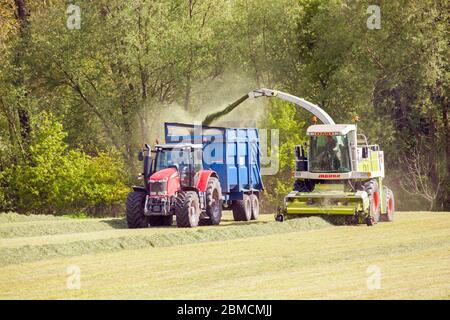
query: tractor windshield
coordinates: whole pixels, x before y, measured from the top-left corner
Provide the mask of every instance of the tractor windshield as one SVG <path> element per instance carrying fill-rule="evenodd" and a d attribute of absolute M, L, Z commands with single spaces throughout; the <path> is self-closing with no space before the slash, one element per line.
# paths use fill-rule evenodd
<path fill-rule="evenodd" d="M 321 135 L 319 136 L 311 136 L 309 162 L 309 171 L 314 172 L 350 172 L 351 170 L 350 155 L 349 150 L 348 139 L 346 135 Z"/>
<path fill-rule="evenodd" d="M 155 172 L 159 171 L 168 167 L 175 166 L 180 169 L 189 165 L 193 163 L 191 149 L 162 149 L 157 153 Z"/>

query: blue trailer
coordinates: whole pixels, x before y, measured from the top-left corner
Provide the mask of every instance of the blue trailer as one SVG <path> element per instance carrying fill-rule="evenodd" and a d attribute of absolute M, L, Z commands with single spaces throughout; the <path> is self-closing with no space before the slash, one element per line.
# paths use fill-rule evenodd
<path fill-rule="evenodd" d="M 260 166 L 260 150 L 258 130 L 254 128 L 231 128 L 196 126 L 192 124 L 172 123 L 165 123 L 165 144 L 158 144 L 152 149 L 147 145 L 140 151 L 140 159 L 144 161 L 144 186 L 134 187 L 127 200 L 127 219 L 129 227 L 134 228 L 152 226 L 170 225 L 174 214 L 178 227 L 193 227 L 199 225 L 215 225 L 220 223 L 223 207 L 231 208 L 235 221 L 248 221 L 259 217 L 259 198 L 263 188 Z"/>

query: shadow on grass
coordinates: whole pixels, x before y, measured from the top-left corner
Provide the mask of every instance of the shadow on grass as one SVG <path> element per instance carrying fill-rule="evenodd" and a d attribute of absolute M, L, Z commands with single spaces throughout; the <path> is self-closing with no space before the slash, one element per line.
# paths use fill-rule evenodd
<path fill-rule="evenodd" d="M 122 219 L 115 219 L 103 220 L 102 222 L 110 226 L 115 229 L 128 229 L 128 226 L 125 218 L 120 218 Z"/>

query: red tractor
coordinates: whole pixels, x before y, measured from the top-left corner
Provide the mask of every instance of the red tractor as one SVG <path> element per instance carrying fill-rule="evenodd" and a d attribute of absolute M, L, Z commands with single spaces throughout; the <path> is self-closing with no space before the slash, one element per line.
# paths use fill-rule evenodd
<path fill-rule="evenodd" d="M 198 225 L 218 225 L 221 220 L 223 199 L 219 177 L 215 171 L 209 169 L 204 171 L 202 164 L 202 144 L 188 144 L 176 144 L 156 145 L 153 151 L 147 144 L 139 153 L 139 159 L 144 162 L 144 170 L 143 174 L 144 186 L 133 187 L 133 192 L 129 193 L 126 206 L 126 215 L 129 228 L 142 228 L 150 226 L 171 226 L 175 214 L 177 227 L 194 227 Z M 153 160 L 151 156 L 151 152 L 155 154 Z"/>

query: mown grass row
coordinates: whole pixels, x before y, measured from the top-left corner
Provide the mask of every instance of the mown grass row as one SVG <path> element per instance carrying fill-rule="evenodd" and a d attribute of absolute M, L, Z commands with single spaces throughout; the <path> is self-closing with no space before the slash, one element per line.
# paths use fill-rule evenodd
<path fill-rule="evenodd" d="M 21 219 L 17 219 L 6 222 L 0 223 L 0 238 L 5 238 L 28 237 L 52 235 L 101 231 L 106 230 L 119 229 L 123 229 L 127 228 L 125 219 L 73 219 L 62 217 L 57 217 L 49 218 L 47 215 L 40 219 L 36 216 L 30 217 L 25 216 Z M 7 220 L 7 215 L 4 215 L 3 220 Z"/>
<path fill-rule="evenodd" d="M 49 221 L 62 220 L 66 220 L 69 218 L 65 217 L 50 215 L 30 215 L 20 214 L 12 212 L 7 212 L 9 213 L 0 213 L 0 224 L 9 223 L 31 222 L 32 221 Z"/>
<path fill-rule="evenodd" d="M 285 233 L 317 229 L 329 227 L 329 223 L 318 217 L 309 217 L 311 218 L 298 219 L 281 223 L 273 222 L 245 224 L 236 225 L 189 229 L 174 229 L 178 232 L 154 233 L 134 235 L 132 231 L 124 236 L 109 238 L 90 240 L 82 240 L 69 242 L 55 243 L 40 245 L 27 245 L 18 247 L 0 248 L 0 266 L 61 257 L 79 256 L 79 255 L 130 249 L 136 249 L 158 247 L 176 246 L 186 244 L 201 242 L 219 241 L 262 236 L 279 233 Z"/>

